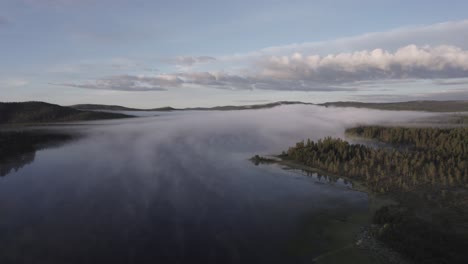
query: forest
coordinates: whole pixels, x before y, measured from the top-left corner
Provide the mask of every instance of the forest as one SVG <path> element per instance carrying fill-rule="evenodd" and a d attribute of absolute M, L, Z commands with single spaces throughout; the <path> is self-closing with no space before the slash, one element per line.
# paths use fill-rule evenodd
<path fill-rule="evenodd" d="M 363 144 L 353 144 L 341 139 L 328 137 L 315 142 L 310 140 L 299 142 L 284 153 L 283 158 L 291 159 L 302 164 L 363 182 L 372 191 L 383 193 L 390 191 L 408 191 L 417 187 L 424 186 L 451 187 L 468 185 L 468 128 L 453 128 L 449 129 L 437 128 L 368 127 L 359 127 L 346 130 L 347 135 L 367 138 L 390 144 L 395 147 L 382 147 L 378 148 L 367 146 Z"/>
<path fill-rule="evenodd" d="M 468 243 L 468 128 L 413 128 L 369 126 L 361 126 L 346 130 L 346 136 L 363 144 L 353 144 L 341 139 L 327 137 L 316 142 L 309 140 L 299 142 L 281 155 L 282 160 L 288 160 L 362 183 L 373 193 L 390 197 L 398 204 L 385 206 L 376 211 L 373 217 L 372 233 L 376 238 L 416 263 L 468 263 L 468 256 L 465 252 Z"/>

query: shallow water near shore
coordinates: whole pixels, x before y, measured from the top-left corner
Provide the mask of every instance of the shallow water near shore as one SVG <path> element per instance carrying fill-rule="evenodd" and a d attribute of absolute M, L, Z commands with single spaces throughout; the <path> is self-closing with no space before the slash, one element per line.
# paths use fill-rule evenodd
<path fill-rule="evenodd" d="M 343 137 L 345 128 L 360 123 L 403 122 L 430 115 L 426 113 L 406 112 L 390 112 L 358 109 L 354 110 L 311 106 L 285 106 L 264 110 L 171 113 L 126 120 L 88 122 L 77 126 L 53 127 L 78 132 L 84 136 L 69 143 L 38 151 L 0 179 L 0 263 L 267 263 L 307 263 L 324 254 L 347 246 L 368 213 L 369 201 L 367 194 L 353 189 L 342 181 L 332 182 L 294 170 L 285 170 L 279 165 L 254 165 L 248 159 L 255 154 L 276 154 L 298 141 L 306 138 L 317 139 L 327 136 Z"/>

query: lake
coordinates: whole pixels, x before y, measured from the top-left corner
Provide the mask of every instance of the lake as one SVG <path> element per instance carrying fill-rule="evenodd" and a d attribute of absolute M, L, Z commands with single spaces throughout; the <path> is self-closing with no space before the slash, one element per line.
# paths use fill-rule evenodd
<path fill-rule="evenodd" d="M 315 140 L 326 136 L 343 137 L 345 128 L 358 124 L 405 122 L 431 115 L 426 113 L 332 108 L 293 105 L 261 110 L 172 112 L 142 113 L 145 117 L 122 120 L 100 121 L 54 126 L 47 129 L 66 129 L 85 135 L 73 141 L 32 153 L 0 178 L 0 263 L 262 263 L 307 263 L 325 253 L 347 245 L 350 239 L 340 239 L 341 235 L 348 236 L 346 227 L 364 223 L 356 219 L 367 214 L 369 206 L 368 194 L 351 189 L 350 184 L 341 180 L 334 182 L 296 170 L 285 169 L 278 165 L 254 165 L 248 159 L 254 155 L 278 154 L 296 142 L 308 138 Z"/>

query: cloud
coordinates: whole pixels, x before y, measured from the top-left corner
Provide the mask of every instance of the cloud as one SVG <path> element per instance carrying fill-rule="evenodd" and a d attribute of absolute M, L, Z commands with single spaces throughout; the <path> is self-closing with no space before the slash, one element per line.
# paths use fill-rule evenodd
<path fill-rule="evenodd" d="M 197 72 L 191 72 L 189 73 L 161 74 L 154 76 L 145 76 L 121 75 L 113 76 L 83 83 L 60 83 L 60 85 L 78 88 L 108 90 L 131 91 L 163 91 L 168 89 L 175 88 L 185 85 L 195 85 L 208 87 L 212 87 L 220 89 L 251 89 L 251 82 L 249 78 L 221 73 Z"/>
<path fill-rule="evenodd" d="M 252 60 L 275 55 L 277 56 L 295 53 L 316 54 L 323 56 L 329 54 L 333 54 L 341 52 L 351 52 L 363 50 L 383 49 L 393 51 L 401 47 L 411 45 L 423 46 L 428 45 L 436 46 L 443 45 L 451 45 L 459 47 L 463 49 L 468 49 L 468 38 L 465 37 L 468 33 L 468 20 L 451 21 L 440 23 L 399 28 L 387 31 L 368 33 L 350 37 L 341 38 L 325 41 L 298 43 L 279 46 L 273 46 L 246 53 L 236 54 L 219 57 L 218 60 L 229 61 L 235 61 Z"/>
<path fill-rule="evenodd" d="M 256 89 L 267 90 L 314 91 L 357 91 L 362 83 L 361 88 L 372 89 L 371 82 L 404 81 L 411 81 L 425 79 L 432 79 L 436 80 L 468 77 L 468 51 L 453 46 L 421 47 L 414 45 L 409 45 L 392 52 L 380 49 L 369 51 L 365 50 L 351 53 L 341 53 L 324 56 L 295 53 L 289 56 L 272 56 L 258 62 L 253 69 L 244 74 L 238 74 L 223 72 L 186 72 L 163 74 L 152 76 L 119 75 L 84 84 L 65 84 L 72 87 L 83 88 L 137 91 L 162 90 L 183 86 L 200 86 L 220 89 L 243 90 L 252 90 Z"/>
<path fill-rule="evenodd" d="M 432 79 L 439 82 L 447 79 L 468 77 L 468 51 L 458 47 L 445 45 L 433 47 L 429 46 L 418 47 L 414 44 L 399 48 L 394 52 L 381 49 L 366 50 L 349 53 L 330 54 L 326 56 L 314 55 L 307 55 L 300 53 L 295 53 L 289 56 L 272 56 L 256 62 L 254 68 L 242 74 L 223 72 L 193 71 L 163 74 L 152 76 L 119 75 L 79 84 L 73 83 L 62 84 L 78 88 L 117 90 L 126 91 L 146 91 L 163 90 L 183 86 L 200 86 L 220 89 L 243 90 L 252 90 L 256 89 L 267 90 L 316 91 L 353 91 L 358 90 L 359 84 L 371 83 L 375 81 L 412 81 L 420 79 Z M 370 85 L 363 85 L 368 89 L 373 87 Z M 183 60 L 193 63 L 188 59 Z"/>
<path fill-rule="evenodd" d="M 349 88 L 337 87 L 325 84 L 315 83 L 311 81 L 295 80 L 280 80 L 269 78 L 263 78 L 260 76 L 245 76 L 232 74 L 221 72 L 186 72 L 184 73 L 163 74 L 155 76 L 118 75 L 82 83 L 57 83 L 56 85 L 68 86 L 78 88 L 106 90 L 127 91 L 162 91 L 183 86 L 188 87 L 194 86 L 221 89 L 230 90 L 252 90 L 256 89 L 263 90 L 279 90 L 302 91 L 352 91 L 356 88 Z"/>
<path fill-rule="evenodd" d="M 410 82 L 422 79 L 444 79 L 468 77 L 468 51 L 454 46 L 438 46 L 434 47 L 428 46 L 419 47 L 415 45 L 409 45 L 390 52 L 382 49 L 366 50 L 350 53 L 340 53 L 324 56 L 295 53 L 289 56 L 272 56 L 257 62 L 254 68 L 243 75 L 239 75 L 222 72 L 213 73 L 207 72 L 196 72 L 176 74 L 187 84 L 193 84 L 208 87 L 230 89 L 294 90 L 301 91 L 354 91 L 358 89 L 359 83 L 386 82 Z M 371 89 L 370 84 L 364 88 Z"/>
<path fill-rule="evenodd" d="M 196 64 L 208 63 L 211 62 L 216 61 L 216 58 L 209 56 L 177 56 L 176 58 L 164 60 L 164 62 L 180 66 L 192 66 Z"/>
<path fill-rule="evenodd" d="M 420 47 L 410 45 L 398 49 L 394 53 L 381 49 L 367 50 L 350 53 L 341 53 L 324 56 L 295 53 L 289 56 L 273 56 L 259 62 L 261 76 L 282 80 L 306 80 L 329 84 L 341 84 L 359 81 L 376 80 L 429 79 L 461 78 L 468 77 L 468 51 L 454 46 Z"/>
<path fill-rule="evenodd" d="M 84 88 L 145 91 L 151 88 L 166 89 L 197 86 L 220 89 L 245 90 L 326 91 L 348 91 L 382 89 L 382 84 L 389 82 L 411 82 L 423 80 L 432 80 L 434 85 L 464 84 L 454 80 L 468 78 L 468 37 L 468 20 L 400 28 L 390 31 L 369 33 L 357 36 L 321 42 L 312 42 L 282 46 L 271 47 L 248 53 L 216 57 L 204 56 L 180 56 L 162 61 L 177 66 L 175 71 L 164 74 L 147 76 L 119 75 L 82 84 L 73 84 L 69 86 Z M 209 64 L 195 70 L 195 66 L 204 63 Z M 173 80 L 161 82 L 161 76 Z M 219 71 L 220 67 L 226 71 Z"/>
<path fill-rule="evenodd" d="M 186 84 L 198 85 L 200 86 L 216 88 L 223 89 L 253 89 L 253 82 L 250 77 L 246 76 L 235 75 L 223 72 L 187 72 L 177 74 L 183 79 Z"/>
<path fill-rule="evenodd" d="M 179 86 L 183 83 L 177 76 L 169 75 L 159 75 L 155 77 L 134 76 L 130 75 L 120 75 L 116 76 L 113 76 L 83 83 L 57 83 L 56 85 L 68 86 L 71 87 L 89 89 L 107 90 L 128 91 L 163 91 L 167 90 L 163 87 L 175 87 Z"/>

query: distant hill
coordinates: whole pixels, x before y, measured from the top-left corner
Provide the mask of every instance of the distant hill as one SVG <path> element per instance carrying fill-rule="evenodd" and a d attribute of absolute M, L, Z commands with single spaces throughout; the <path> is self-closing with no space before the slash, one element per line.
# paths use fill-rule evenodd
<path fill-rule="evenodd" d="M 145 109 L 130 108 L 122 106 L 116 105 L 110 105 L 92 104 L 79 104 L 75 105 L 72 105 L 68 107 L 80 110 L 101 110 L 120 111 L 145 111 Z"/>
<path fill-rule="evenodd" d="M 300 104 L 307 105 L 314 105 L 312 103 L 308 103 L 296 101 L 281 101 L 277 102 L 263 104 L 249 105 L 242 105 L 238 106 L 230 105 L 226 106 L 204 107 L 178 108 L 168 107 L 170 106 L 165 107 L 146 109 L 131 108 L 115 105 L 86 104 L 81 104 L 69 106 L 76 109 L 85 110 L 99 110 L 122 111 L 176 111 L 174 110 L 182 111 L 186 110 L 198 111 L 196 110 L 203 111 L 216 110 L 220 111 L 237 110 L 262 109 L 266 108 L 270 108 L 282 105 Z"/>
<path fill-rule="evenodd" d="M 69 107 L 80 110 L 98 110 L 119 111 L 165 111 L 182 110 L 170 107 L 164 107 L 148 109 L 144 109 L 132 108 L 116 105 L 112 105 L 94 104 L 76 104 L 78 105 L 73 105 L 69 106 Z"/>
<path fill-rule="evenodd" d="M 122 118 L 127 118 L 132 116 L 116 113 L 111 113 L 87 111 L 83 111 L 72 108 L 41 102 L 11 102 L 7 103 L 0 103 L 0 124 L 27 123 L 39 123 L 56 122 L 79 121 Z"/>
<path fill-rule="evenodd" d="M 195 108 L 186 108 L 183 110 L 218 110 L 222 111 L 235 110 L 245 110 L 258 109 L 262 109 L 271 108 L 283 105 L 292 105 L 296 104 L 307 105 L 313 105 L 312 103 L 308 103 L 297 101 L 281 101 L 277 102 L 262 104 L 248 105 L 234 106 L 220 106 L 204 108 L 203 107 Z"/>
<path fill-rule="evenodd" d="M 468 112 L 468 101 L 409 101 L 407 102 L 383 103 L 373 103 L 351 102 L 331 102 L 325 103 L 320 105 L 328 107 L 330 106 L 335 107 L 347 107 L 364 108 L 384 110 L 400 110 L 417 111 L 440 112 Z"/>
<path fill-rule="evenodd" d="M 178 108 L 166 107 L 147 109 L 130 108 L 116 105 L 84 104 L 74 105 L 69 107 L 81 110 L 99 110 L 122 111 L 185 111 L 189 110 L 196 111 L 206 111 L 215 110 L 219 111 L 240 110 L 263 109 L 284 105 L 292 105 L 296 104 L 307 105 L 315 105 L 329 107 L 348 107 L 363 108 L 385 110 L 398 110 L 417 111 L 440 112 L 468 112 L 468 101 L 415 101 L 386 103 L 372 103 L 354 102 L 350 101 L 346 102 L 329 102 L 321 104 L 316 104 L 297 101 L 281 101 L 269 103 L 250 105 L 230 105 L 226 106 L 204 107 Z"/>

